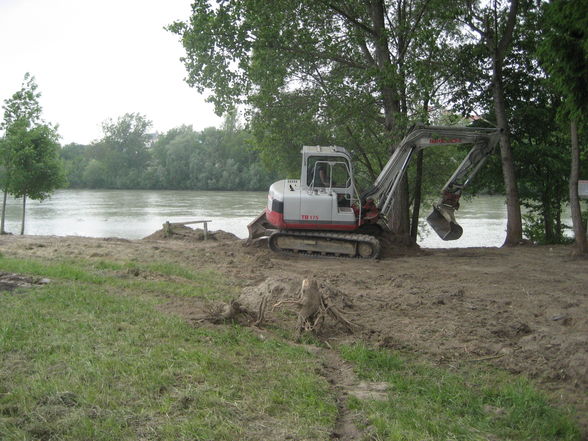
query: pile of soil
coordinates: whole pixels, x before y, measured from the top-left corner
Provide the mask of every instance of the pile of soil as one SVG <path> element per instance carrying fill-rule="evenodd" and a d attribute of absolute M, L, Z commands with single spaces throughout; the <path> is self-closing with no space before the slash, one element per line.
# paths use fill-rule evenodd
<path fill-rule="evenodd" d="M 420 248 L 421 247 L 406 236 L 400 236 L 389 233 L 382 233 L 378 238 L 380 245 L 380 253 L 379 257 L 383 259 L 395 257 L 409 256 L 425 255 L 426 251 Z"/>
<path fill-rule="evenodd" d="M 387 246 L 383 259 L 371 260 L 337 258 L 323 259 L 277 255 L 263 246 L 245 247 L 244 242 L 227 233 L 215 232 L 210 234 L 217 240 L 199 241 L 200 231 L 190 229 L 187 236 L 163 238 L 161 230 L 143 240 L 128 241 L 70 237 L 0 236 L 0 247 L 5 256 L 46 259 L 101 258 L 149 263 L 154 259 L 192 268 L 216 271 L 239 286 L 240 301 L 250 298 L 252 309 L 258 303 L 261 293 L 271 294 L 270 307 L 282 299 L 295 297 L 303 279 L 313 276 L 317 278 L 321 290 L 332 292 L 338 309 L 352 322 L 362 326 L 353 332 L 341 326 L 326 326 L 319 337 L 331 346 L 360 340 L 376 346 L 412 352 L 430 361 L 444 365 L 465 363 L 486 364 L 528 376 L 563 405 L 574 405 L 578 410 L 578 419 L 588 429 L 588 260 L 572 257 L 572 248 L 565 246 L 521 246 L 513 248 L 422 249 Z M 170 298 L 162 308 L 165 312 L 181 315 L 196 326 L 215 326 L 204 320 L 210 313 L 210 307 L 201 300 L 186 298 Z M 291 330 L 296 318 L 296 312 L 285 307 L 268 314 L 268 329 L 279 327 Z"/>
<path fill-rule="evenodd" d="M 144 240 L 178 240 L 190 242 L 197 242 L 206 240 L 221 241 L 235 241 L 239 240 L 237 236 L 231 233 L 222 230 L 214 231 L 208 231 L 205 237 L 204 229 L 191 228 L 184 225 L 180 225 L 172 227 L 171 231 L 166 231 L 163 229 L 159 230 L 144 238 Z"/>

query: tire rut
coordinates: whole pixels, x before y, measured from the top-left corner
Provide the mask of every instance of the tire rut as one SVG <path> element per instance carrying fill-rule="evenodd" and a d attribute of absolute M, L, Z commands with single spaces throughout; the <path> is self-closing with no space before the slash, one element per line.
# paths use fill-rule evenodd
<path fill-rule="evenodd" d="M 359 399 L 388 400 L 388 384 L 360 381 L 354 371 L 352 364 L 342 359 L 336 350 L 319 348 L 314 346 L 307 349 L 314 353 L 322 360 L 323 368 L 322 374 L 327 380 L 335 397 L 338 410 L 338 416 L 330 438 L 333 441 L 360 441 L 368 433 L 357 426 L 363 422 L 361 415 L 348 408 L 349 397 L 353 396 Z"/>

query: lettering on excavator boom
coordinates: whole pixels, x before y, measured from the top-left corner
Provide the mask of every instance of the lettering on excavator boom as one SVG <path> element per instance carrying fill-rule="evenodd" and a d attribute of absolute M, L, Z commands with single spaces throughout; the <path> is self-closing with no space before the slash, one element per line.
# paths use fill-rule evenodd
<path fill-rule="evenodd" d="M 429 143 L 432 144 L 458 144 L 462 142 L 463 141 L 459 138 L 447 139 L 438 138 L 440 139 L 429 139 Z"/>

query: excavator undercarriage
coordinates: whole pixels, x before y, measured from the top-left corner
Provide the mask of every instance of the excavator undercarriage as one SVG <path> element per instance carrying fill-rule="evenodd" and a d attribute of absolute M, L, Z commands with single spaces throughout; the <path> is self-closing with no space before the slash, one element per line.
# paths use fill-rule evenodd
<path fill-rule="evenodd" d="M 314 257 L 326 257 L 371 258 L 378 258 L 380 250 L 380 244 L 376 237 L 361 234 L 312 231 L 293 231 L 285 230 L 275 232 L 269 236 L 269 246 L 272 251 L 278 252 L 284 254 L 296 254 Z"/>
<path fill-rule="evenodd" d="M 249 235 L 247 245 L 262 237 L 267 237 L 269 247 L 272 251 L 286 255 L 301 255 L 309 257 L 337 257 L 360 258 L 378 258 L 380 251 L 380 243 L 374 236 L 367 234 L 314 231 L 278 230 L 267 221 L 264 211 L 248 225 Z"/>

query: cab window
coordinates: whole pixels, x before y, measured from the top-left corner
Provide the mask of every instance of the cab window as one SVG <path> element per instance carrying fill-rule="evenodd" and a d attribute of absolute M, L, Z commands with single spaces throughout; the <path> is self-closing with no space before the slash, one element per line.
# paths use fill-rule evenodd
<path fill-rule="evenodd" d="M 348 162 L 345 158 L 337 157 L 312 156 L 308 158 L 307 165 L 307 186 L 321 187 L 346 188 L 350 185 L 349 167 Z"/>
<path fill-rule="evenodd" d="M 346 188 L 350 185 L 348 166 L 346 161 L 342 162 L 338 162 L 332 166 L 332 186 L 336 188 Z"/>

